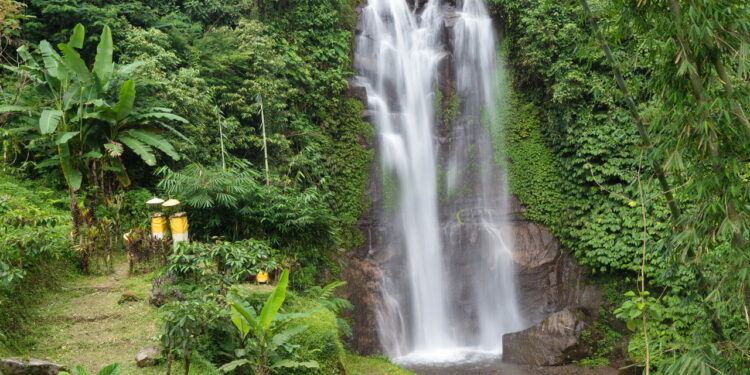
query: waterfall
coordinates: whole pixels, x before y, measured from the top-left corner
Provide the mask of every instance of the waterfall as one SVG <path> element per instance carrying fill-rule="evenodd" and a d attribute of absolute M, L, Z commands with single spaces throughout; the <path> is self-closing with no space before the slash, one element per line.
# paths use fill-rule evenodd
<path fill-rule="evenodd" d="M 377 142 L 385 203 L 379 217 L 388 227 L 383 252 L 385 273 L 381 279 L 382 303 L 377 312 L 380 340 L 386 354 L 398 361 L 439 362 L 464 360 L 475 353 L 500 353 L 502 334 L 523 328 L 523 321 L 517 309 L 512 237 L 509 232 L 507 183 L 494 158 L 490 132 L 497 119 L 497 70 L 495 30 L 482 0 L 465 0 L 455 7 L 440 0 L 419 1 L 395 0 L 370 0 L 361 13 L 360 30 L 356 43 L 355 66 L 359 73 L 357 80 L 367 91 L 368 106 L 377 129 Z M 447 120 L 443 105 L 448 95 L 455 95 L 456 117 Z"/>

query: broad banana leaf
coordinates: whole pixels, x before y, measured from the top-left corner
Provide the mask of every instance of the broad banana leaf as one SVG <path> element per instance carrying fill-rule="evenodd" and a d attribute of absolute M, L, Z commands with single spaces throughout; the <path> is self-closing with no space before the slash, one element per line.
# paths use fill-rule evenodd
<path fill-rule="evenodd" d="M 234 301 L 231 305 L 234 311 L 240 314 L 244 319 L 246 323 L 248 323 L 253 330 L 258 330 L 259 326 L 258 325 L 258 319 L 253 310 L 247 308 L 241 304 Z"/>
<path fill-rule="evenodd" d="M 319 368 L 318 362 L 314 361 L 304 361 L 304 362 L 289 360 L 290 359 L 285 359 L 274 363 L 270 367 L 274 369 L 279 368 L 297 368 L 301 367 L 310 368 Z"/>
<path fill-rule="evenodd" d="M 121 365 L 118 363 L 114 363 L 100 370 L 97 375 L 119 375 L 121 372 Z"/>
<path fill-rule="evenodd" d="M 173 120 L 178 121 L 184 123 L 188 123 L 188 120 L 178 115 L 170 113 L 156 112 L 141 114 L 132 117 L 135 119 L 141 120 L 142 119 L 160 119 Z"/>
<path fill-rule="evenodd" d="M 70 157 L 69 156 L 65 156 L 61 158 L 60 163 L 64 176 L 69 187 L 74 191 L 79 190 L 81 186 L 83 178 L 82 173 L 78 169 L 74 167 Z M 63 145 L 58 145 L 58 151 L 62 154 L 69 154 L 69 149 L 66 144 L 61 144 Z"/>
<path fill-rule="evenodd" d="M 237 309 L 233 304 L 231 308 L 231 320 L 238 330 L 243 341 L 247 336 L 251 329 L 250 323 L 247 320 Z"/>
<path fill-rule="evenodd" d="M 28 45 L 24 45 L 16 49 L 17 53 L 22 59 L 25 63 L 29 64 L 32 67 L 38 67 L 38 64 L 29 51 Z"/>
<path fill-rule="evenodd" d="M 86 64 L 77 51 L 66 44 L 59 44 L 58 47 L 63 53 L 63 58 L 64 66 L 75 74 L 82 86 L 86 87 L 91 85 L 93 79 L 89 70 Z"/>
<path fill-rule="evenodd" d="M 50 134 L 54 132 L 58 126 L 62 116 L 62 111 L 58 110 L 44 110 L 41 114 L 39 121 L 39 126 L 41 134 Z"/>
<path fill-rule="evenodd" d="M 127 187 L 131 185 L 131 180 L 128 175 L 124 165 L 119 157 L 115 157 L 110 159 L 112 166 L 112 170 L 115 174 L 123 187 Z"/>
<path fill-rule="evenodd" d="M 132 74 L 135 70 L 141 66 L 142 66 L 146 63 L 143 61 L 136 61 L 136 62 L 118 67 L 118 74 L 125 76 L 128 76 Z"/>
<path fill-rule="evenodd" d="M 79 49 L 83 47 L 85 36 L 85 29 L 82 24 L 77 24 L 74 28 L 68 43 L 72 48 Z"/>
<path fill-rule="evenodd" d="M 97 47 L 97 53 L 93 67 L 93 71 L 98 78 L 100 83 L 100 87 L 104 87 L 107 83 L 114 69 L 113 58 L 113 43 L 111 31 L 109 27 L 105 26 L 102 32 L 99 43 Z"/>
<path fill-rule="evenodd" d="M 116 121 L 120 121 L 124 119 L 129 116 L 132 111 L 135 99 L 136 92 L 135 89 L 135 82 L 131 79 L 124 82 L 120 90 L 119 99 L 118 103 L 114 106 L 115 117 Z"/>
<path fill-rule="evenodd" d="M 271 295 L 269 296 L 262 309 L 259 318 L 259 327 L 263 329 L 268 329 L 273 321 L 276 314 L 282 306 L 286 296 L 286 291 L 288 284 L 289 270 L 284 270 L 279 282 Z"/>
<path fill-rule="evenodd" d="M 47 70 L 47 74 L 59 80 L 63 80 L 67 76 L 67 72 L 63 69 L 60 68 L 62 60 L 58 53 L 54 49 L 48 41 L 44 40 L 39 43 L 39 49 L 42 55 L 45 68 Z"/>
<path fill-rule="evenodd" d="M 58 145 L 66 143 L 75 136 L 79 134 L 78 130 L 73 132 L 64 132 L 59 134 L 56 139 L 55 143 Z"/>
<path fill-rule="evenodd" d="M 242 366 L 252 364 L 251 362 L 246 359 L 239 359 L 241 360 L 236 360 L 223 365 L 218 369 L 222 371 L 225 373 L 228 373 Z"/>

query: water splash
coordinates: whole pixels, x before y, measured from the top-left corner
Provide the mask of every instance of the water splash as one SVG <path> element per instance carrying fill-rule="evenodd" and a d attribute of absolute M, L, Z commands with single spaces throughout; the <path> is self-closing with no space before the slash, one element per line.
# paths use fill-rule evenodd
<path fill-rule="evenodd" d="M 368 91 L 368 104 L 378 131 L 378 148 L 383 176 L 393 207 L 392 212 L 382 212 L 383 221 L 388 223 L 388 240 L 383 250 L 387 256 L 386 273 L 381 282 L 384 297 L 377 314 L 381 343 L 386 354 L 400 362 L 452 362 L 499 354 L 502 334 L 521 328 L 523 323 L 517 309 L 512 239 L 507 226 L 508 197 L 505 179 L 495 163 L 488 128 L 497 116 L 495 32 L 486 8 L 481 0 L 464 0 L 459 11 L 439 0 L 432 0 L 417 8 L 411 8 L 405 0 L 370 0 L 361 15 L 361 32 L 357 39 L 355 64 L 360 74 L 358 80 Z M 458 117 L 452 121 L 439 118 L 438 97 L 443 97 L 446 85 L 453 85 L 460 101 Z M 453 69 L 454 82 L 439 82 L 446 69 Z M 440 137 L 452 140 L 439 142 Z"/>

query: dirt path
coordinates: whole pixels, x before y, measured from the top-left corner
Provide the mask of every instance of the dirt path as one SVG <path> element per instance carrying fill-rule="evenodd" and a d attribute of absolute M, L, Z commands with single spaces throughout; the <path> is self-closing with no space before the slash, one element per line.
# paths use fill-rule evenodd
<path fill-rule="evenodd" d="M 133 373 L 135 368 L 134 357 L 140 349 L 158 343 L 157 310 L 147 305 L 146 299 L 150 284 L 147 276 L 128 276 L 126 262 L 118 262 L 115 266 L 115 272 L 111 275 L 88 277 L 79 277 L 69 281 L 62 288 L 61 292 L 50 298 L 40 311 L 40 324 L 34 334 L 38 341 L 27 355 L 68 365 L 82 365 L 88 369 L 96 370 L 113 362 L 120 362 L 123 366 L 126 374 Z M 124 291 L 133 292 L 140 300 L 132 302 L 118 303 Z M 152 372 L 142 370 L 138 372 L 146 374 Z"/>

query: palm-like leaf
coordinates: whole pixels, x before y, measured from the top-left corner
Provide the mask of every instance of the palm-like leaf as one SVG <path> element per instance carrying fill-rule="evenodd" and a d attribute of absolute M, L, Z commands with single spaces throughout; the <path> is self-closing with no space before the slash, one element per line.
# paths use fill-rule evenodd
<path fill-rule="evenodd" d="M 300 326 L 295 326 L 284 330 L 274 335 L 271 341 L 272 345 L 272 348 L 276 348 L 282 346 L 287 343 L 295 336 L 305 331 L 309 327 L 302 325 L 298 325 Z"/>
<path fill-rule="evenodd" d="M 148 165 L 153 167 L 156 163 L 156 158 L 154 154 L 152 149 L 147 145 L 136 139 L 128 136 L 123 136 L 117 139 L 124 144 L 139 156 Z"/>
<path fill-rule="evenodd" d="M 163 152 L 175 160 L 179 160 L 181 158 L 177 153 L 172 145 L 162 136 L 148 131 L 134 129 L 127 131 L 128 135 Z"/>

